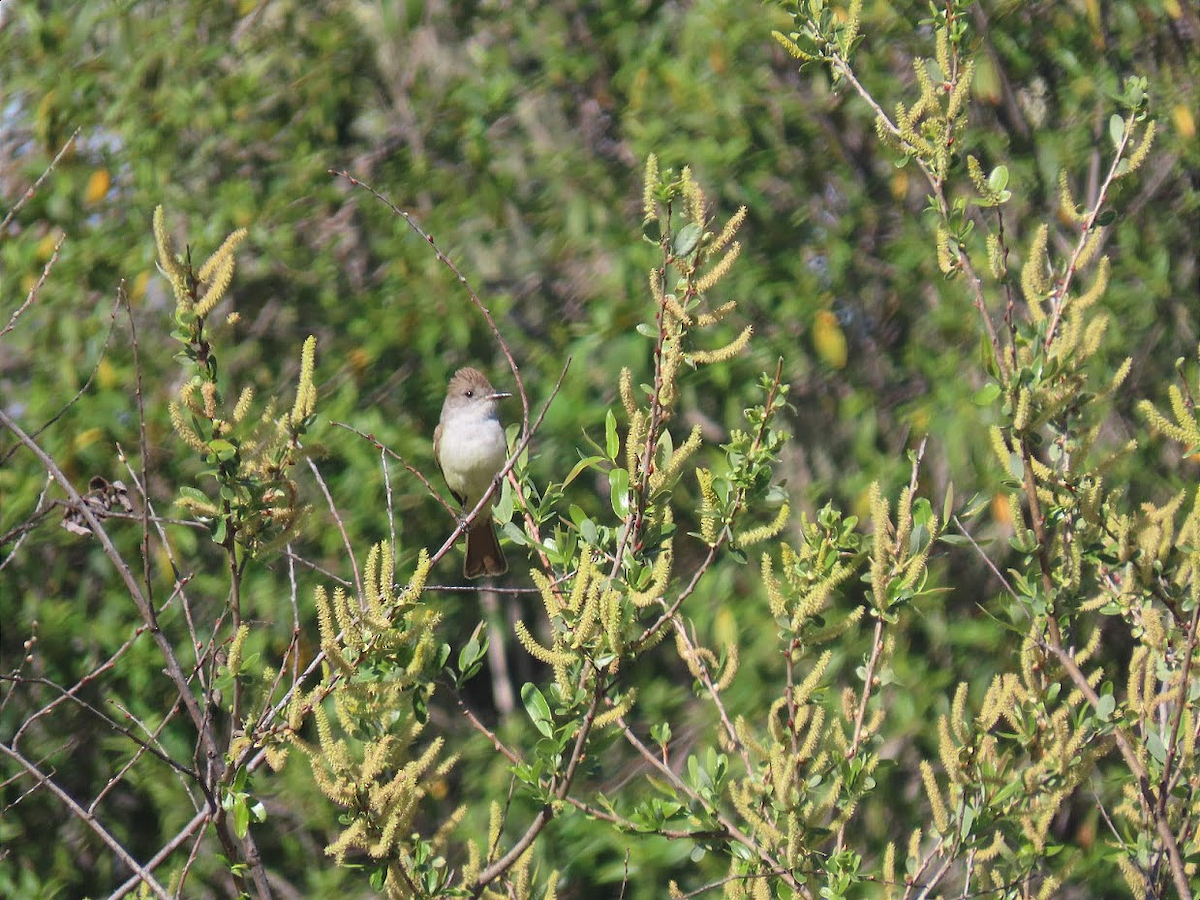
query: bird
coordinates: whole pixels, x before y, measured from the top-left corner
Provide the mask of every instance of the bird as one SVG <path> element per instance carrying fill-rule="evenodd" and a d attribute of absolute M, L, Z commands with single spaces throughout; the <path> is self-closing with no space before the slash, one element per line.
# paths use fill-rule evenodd
<path fill-rule="evenodd" d="M 507 441 L 499 417 L 498 401 L 512 394 L 495 390 L 482 372 L 472 367 L 462 367 L 450 379 L 433 443 L 434 456 L 449 490 L 467 514 L 491 488 L 507 457 Z M 479 512 L 467 530 L 464 574 L 467 579 L 500 575 L 507 571 L 507 562 L 499 545 L 491 515 L 494 497 Z"/>

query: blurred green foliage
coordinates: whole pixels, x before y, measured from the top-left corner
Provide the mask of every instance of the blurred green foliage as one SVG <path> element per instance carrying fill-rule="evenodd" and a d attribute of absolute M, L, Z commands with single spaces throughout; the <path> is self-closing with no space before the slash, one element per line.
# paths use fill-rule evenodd
<path fill-rule="evenodd" d="M 722 287 L 756 328 L 752 353 L 686 380 L 683 407 L 716 444 L 756 399 L 757 376 L 781 358 L 790 388 L 792 443 L 779 471 L 797 508 L 813 513 L 827 502 L 865 516 L 871 481 L 893 494 L 910 476 L 905 452 L 928 434 L 926 489 L 939 498 L 951 481 L 988 497 L 1000 480 L 981 430 L 990 420 L 973 399 L 985 380 L 976 314 L 937 269 L 922 183 L 875 140 L 872 113 L 818 72 L 801 75 L 769 34 L 789 27 L 784 10 L 749 2 L 471 2 L 51 2 L 0 6 L 0 214 L 12 209 L 65 145 L 64 157 L 0 235 L 0 328 L 21 305 L 65 236 L 50 274 L 0 345 L 0 402 L 80 486 L 94 476 L 131 481 L 118 446 L 147 484 L 160 516 L 201 468 L 181 451 L 165 410 L 185 375 L 173 358 L 171 290 L 155 269 L 150 212 L 162 202 L 201 261 L 235 228 L 248 228 L 234 287 L 212 322 L 230 384 L 291 397 L 303 338 L 317 335 L 318 418 L 308 440 L 351 544 L 362 548 L 390 532 L 378 451 L 327 421 L 343 421 L 373 435 L 432 478 L 430 439 L 448 375 L 465 362 L 482 366 L 503 390 L 505 362 L 455 279 L 399 218 L 327 170 L 349 170 L 410 211 L 483 295 L 539 403 L 572 360 L 528 463 L 533 479 L 561 478 L 602 429 L 622 365 L 648 376 L 647 342 L 633 330 L 645 315 L 651 248 L 639 244 L 641 162 L 653 151 L 665 166 L 691 165 L 720 213 L 748 206 L 742 259 Z M 1129 354 L 1135 365 L 1106 428 L 1113 446 L 1135 431 L 1134 401 L 1163 394 L 1178 357 L 1193 355 L 1200 332 L 1196 240 L 1200 227 L 1200 21 L 1187 2 L 994 2 L 972 8 L 978 61 L 967 151 L 1010 170 L 1009 222 L 1033 222 L 1055 208 L 1063 169 L 1080 197 L 1096 186 L 1113 99 L 1130 73 L 1148 77 L 1160 128 L 1150 165 L 1110 198 L 1112 275 L 1103 303 L 1114 320 L 1097 365 L 1110 372 Z M 36 630 L 36 674 L 48 684 L 72 684 L 131 637 L 135 612 L 95 543 L 47 526 L 0 547 L 0 670 L 11 671 Z M 939 565 L 956 591 L 924 606 L 891 672 L 899 770 L 934 750 L 929 725 L 960 678 L 981 692 L 1008 648 L 976 605 L 999 590 L 980 560 L 962 553 Z M 9 779 L 2 791 L 0 893 L 16 898 L 105 894 L 119 878 L 92 835 L 48 796 Z M 581 817 L 566 816 L 545 833 L 539 852 L 563 866 L 565 883 L 647 898 L 694 865 L 677 845 L 651 838 L 625 845 Z M 270 782 L 268 863 L 305 896 L 325 896 L 358 880 L 315 860 L 337 827 L 300 766 Z M 700 630 L 739 638 L 745 672 L 775 679 L 773 626 L 751 571 L 726 560 L 687 609 Z M 925 3 L 866 3 L 859 76 L 889 110 L 912 84 L 911 60 L 928 36 Z M 93 798 L 129 750 L 90 714 L 69 704 L 32 736 L 71 793 Z M 162 772 L 137 766 L 109 799 L 132 851 L 152 851 L 194 814 Z M 154 558 L 150 574 L 165 629 L 185 633 L 171 591 L 180 576 L 210 613 L 224 602 L 225 574 L 203 530 L 168 525 L 179 559 Z M 112 678 L 83 692 L 89 705 L 156 727 L 174 700 L 149 643 L 136 643 Z M 1154 441 L 1123 460 L 1109 478 L 1127 481 L 1131 498 L 1159 500 L 1198 478 L 1197 461 Z M 280 559 L 246 569 L 245 615 L 276 626 L 258 652 L 278 658 L 291 638 L 290 571 Z M 401 567 L 450 530 L 444 515 L 394 462 L 390 470 Z M 44 469 L 6 433 L 0 436 L 0 536 L 21 525 L 48 487 Z M 343 540 L 317 484 L 301 485 L 312 511 L 296 552 L 347 578 Z M 452 792 L 504 798 L 509 776 L 486 742 L 464 739 Z M 890 837 L 924 802 L 913 774 L 864 820 Z M 642 675 L 641 714 L 676 706 L 687 672 Z M 448 640 L 458 645 L 479 618 L 473 595 L 442 594 Z M 2 736 L 54 695 L 47 688 L 0 710 Z M 322 574 L 298 568 L 304 645 L 316 640 L 309 597 Z M 725 697 L 730 709 L 755 710 L 762 688 L 745 677 Z M 997 504 L 978 538 L 996 541 L 1012 531 L 1006 508 Z M 865 648 L 851 638 L 835 650 L 832 671 L 854 669 Z M 139 527 L 112 527 L 119 550 L 136 558 Z M 213 892 L 222 866 L 204 858 L 192 876 Z M 1073 809 L 1067 827 L 1102 831 L 1095 810 Z M 617 755 L 597 780 L 620 783 L 627 760 Z M 604 507 L 603 482 L 574 502 Z M 516 651 L 514 680 L 527 680 L 532 664 Z M 456 581 L 456 564 L 444 563 L 432 580 Z M 146 459 L 139 452 L 139 408 L 145 408 Z M 124 281 L 133 318 L 115 301 Z M 697 732 L 713 713 L 696 703 Z"/>

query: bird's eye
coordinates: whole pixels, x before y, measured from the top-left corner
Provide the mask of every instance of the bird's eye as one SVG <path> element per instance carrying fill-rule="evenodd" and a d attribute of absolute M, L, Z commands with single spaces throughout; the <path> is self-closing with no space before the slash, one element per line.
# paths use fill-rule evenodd
<path fill-rule="evenodd" d="M 465 396 L 469 398 L 473 396 L 474 391 L 469 389 L 464 392 Z"/>

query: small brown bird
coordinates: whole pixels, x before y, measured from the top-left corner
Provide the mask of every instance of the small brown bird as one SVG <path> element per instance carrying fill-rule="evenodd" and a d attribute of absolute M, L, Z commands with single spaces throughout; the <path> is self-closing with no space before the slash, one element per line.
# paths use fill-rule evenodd
<path fill-rule="evenodd" d="M 507 442 L 498 415 L 498 400 L 511 394 L 496 391 L 479 370 L 467 367 L 458 370 L 450 380 L 439 423 L 434 434 L 434 455 L 449 489 L 468 514 L 494 482 L 507 457 Z M 504 574 L 507 564 L 498 542 L 491 516 L 494 498 L 480 511 L 467 531 L 464 573 L 467 579 Z"/>

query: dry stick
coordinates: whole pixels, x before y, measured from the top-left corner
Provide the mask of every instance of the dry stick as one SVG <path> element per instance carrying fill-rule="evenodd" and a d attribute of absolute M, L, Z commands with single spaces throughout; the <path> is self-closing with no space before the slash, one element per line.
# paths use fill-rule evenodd
<path fill-rule="evenodd" d="M 180 846 L 198 830 L 202 829 L 208 821 L 208 814 L 207 810 L 201 810 L 169 841 L 152 857 L 145 864 L 146 869 L 152 871 L 160 865 Z M 139 877 L 135 875 L 129 878 L 106 898 L 106 900 L 119 900 L 136 888 L 140 881 Z"/>
<path fill-rule="evenodd" d="M 522 435 L 529 434 L 529 403 L 519 369 L 510 350 L 490 312 L 453 261 L 438 248 L 432 236 L 421 228 L 410 214 L 402 210 L 383 194 L 370 185 L 354 177 L 344 170 L 328 169 L 328 174 L 348 180 L 352 186 L 363 188 L 384 204 L 396 215 L 402 218 L 408 226 L 433 248 L 436 258 L 452 272 L 467 292 L 472 302 L 484 317 L 492 333 L 508 362 L 516 383 L 523 408 L 522 421 Z"/>
<path fill-rule="evenodd" d="M 0 752 L 7 756 L 23 768 L 42 785 L 47 788 L 78 818 L 94 831 L 97 835 L 123 863 L 136 873 L 139 880 L 150 887 L 161 900 L 170 900 L 170 895 L 149 870 L 142 866 L 95 817 L 82 808 L 70 795 L 17 751 L 0 742 Z"/>
<path fill-rule="evenodd" d="M 1137 795 L 1143 812 L 1153 823 L 1167 856 L 1173 879 L 1181 900 L 1192 900 L 1192 894 L 1176 840 L 1165 811 L 1159 813 L 1156 799 L 1151 792 L 1148 773 L 1138 756 L 1129 737 L 1123 728 L 1118 725 L 1112 729 L 1112 735 L 1127 766 L 1137 781 Z M 1056 592 L 1051 575 L 1052 568 L 1049 556 L 1048 541 L 1032 468 L 1032 453 L 1027 439 L 1021 438 L 1020 448 L 1029 518 L 1035 537 L 1043 587 L 1048 600 L 1056 596 Z M 1047 638 L 1043 643 L 1059 661 L 1076 687 L 1086 699 L 1093 710 L 1098 709 L 1101 699 L 1068 650 L 1064 648 L 1057 619 L 1051 614 L 1046 618 Z"/>
<path fill-rule="evenodd" d="M 1189 688 L 1191 667 L 1196 655 L 1197 644 L 1200 639 L 1200 604 L 1194 612 L 1189 628 L 1189 638 L 1178 690 L 1178 696 L 1169 731 L 1169 742 L 1159 794 L 1160 813 L 1165 813 L 1166 798 L 1173 790 L 1176 782 L 1183 773 L 1182 768 L 1172 771 L 1178 750 L 1178 735 Z M 1200 729 L 1200 721 L 1196 725 Z"/>
<path fill-rule="evenodd" d="M 40 290 L 58 259 L 60 249 L 67 237 L 65 231 L 59 238 L 55 245 L 52 254 L 45 265 L 43 271 L 37 281 L 30 289 L 25 300 L 19 308 L 13 312 L 8 323 L 0 332 L 0 338 L 16 327 L 17 320 L 34 302 Z"/>
<path fill-rule="evenodd" d="M 779 869 L 753 873 L 729 875 L 703 885 L 688 892 L 679 894 L 683 900 L 699 897 L 725 885 L 735 882 L 746 882 L 758 879 L 771 878 L 788 873 L 786 869 Z"/>
<path fill-rule="evenodd" d="M 384 455 L 388 456 L 397 461 L 411 474 L 419 480 L 433 498 L 437 500 L 450 515 L 457 518 L 457 512 L 442 496 L 429 479 L 397 453 L 382 443 L 373 434 L 364 432 L 354 426 L 341 422 L 330 420 L 329 424 L 334 427 L 342 428 L 369 442 Z"/>
<path fill-rule="evenodd" d="M 999 339 L 987 310 L 981 280 L 968 254 L 960 250 L 958 260 L 971 284 L 973 293 L 973 303 L 980 315 L 1002 375 L 1006 379 L 1008 375 L 1007 366 L 1002 353 Z M 830 64 L 854 89 L 875 114 L 886 130 L 904 145 L 909 146 L 897 127 L 874 98 L 858 80 L 848 62 L 840 57 L 834 57 Z M 949 209 L 941 181 L 918 154 L 912 158 L 930 185 L 941 218 L 946 222 L 949 218 Z"/>
<path fill-rule="evenodd" d="M 514 765 L 519 765 L 523 762 L 518 755 L 501 742 L 494 732 L 482 723 L 457 692 L 451 690 L 464 716 L 473 727 L 489 740 L 495 749 L 503 755 Z M 573 806 L 588 815 L 623 827 L 632 832 L 638 830 L 638 826 L 630 820 L 594 807 L 569 795 L 563 798 Z M 723 836 L 724 832 L 700 832 L 681 830 L 659 829 L 652 833 L 671 839 L 698 839 Z"/>
<path fill-rule="evenodd" d="M 144 754 L 149 753 L 160 759 L 170 759 L 164 751 L 156 750 L 148 741 L 160 746 L 159 736 L 179 711 L 180 705 L 177 699 L 154 730 L 149 729 L 142 721 L 117 701 L 110 699 L 109 703 L 140 727 L 148 736 L 149 740 L 144 741 L 127 729 L 116 728 L 136 744 L 138 748 L 131 757 L 109 780 L 89 804 L 87 810 L 89 815 L 94 814 L 99 805 L 110 792 L 124 779 L 125 775 L 141 758 Z M 195 781 L 195 773 L 182 767 L 171 760 L 167 763 L 174 768 L 183 785 L 185 792 L 191 797 L 184 775 L 191 776 Z"/>
<path fill-rule="evenodd" d="M 123 581 L 166 661 L 168 675 L 175 684 L 196 727 L 200 730 L 211 760 L 218 759 L 215 736 L 210 731 L 201 728 L 204 717 L 180 667 L 173 648 L 159 626 L 154 608 L 150 606 L 124 560 L 108 536 L 101 522 L 54 460 L 0 407 L 0 424 L 9 429 L 37 457 L 63 488 L 89 525 Z"/>
<path fill-rule="evenodd" d="M 352 583 L 321 566 L 295 553 L 289 546 L 285 547 L 284 555 L 289 561 L 298 563 L 314 571 L 346 588 L 352 587 Z"/>
<path fill-rule="evenodd" d="M 709 672 L 707 663 L 697 653 L 696 646 L 687 633 L 683 623 L 677 615 L 671 620 L 675 630 L 687 651 L 693 658 L 700 673 L 700 680 L 716 708 L 731 745 L 736 748 L 742 760 L 748 777 L 754 771 L 748 753 L 731 720 Z M 666 606 L 665 599 L 661 603 Z"/>
<path fill-rule="evenodd" d="M 725 830 L 726 836 L 744 845 L 753 852 L 764 862 L 775 870 L 792 889 L 808 900 L 812 900 L 812 894 L 804 884 L 798 881 L 792 871 L 780 863 L 767 849 L 762 847 L 750 836 L 741 831 L 736 824 L 717 808 L 708 804 L 703 798 L 672 770 L 658 759 L 633 732 L 623 716 L 616 719 L 627 741 L 642 755 L 644 759 L 667 779 L 676 790 L 684 793 L 695 802 L 708 809 Z"/>
<path fill-rule="evenodd" d="M 184 620 L 189 633 L 190 645 L 194 662 L 194 672 L 198 677 L 202 688 L 207 688 L 202 673 L 200 652 L 202 645 L 197 636 L 191 602 L 184 589 L 195 574 L 181 574 L 164 527 L 166 523 L 208 530 L 203 523 L 188 520 L 179 520 L 160 517 L 154 514 L 153 504 L 148 495 L 144 481 L 145 472 L 140 480 L 130 465 L 123 450 L 118 442 L 117 447 L 119 459 L 124 463 L 133 483 L 138 490 L 150 522 L 154 523 L 162 546 L 170 564 L 175 582 L 174 590 L 163 605 L 163 610 L 170 604 L 176 594 L 180 597 Z M 108 517 L 117 518 L 127 517 L 125 515 L 110 512 Z M 139 514 L 128 514 L 128 518 L 139 518 Z M 143 460 L 147 456 L 143 452 Z"/>
<path fill-rule="evenodd" d="M 395 517 L 389 467 L 387 461 L 387 448 L 380 447 L 381 468 L 384 480 L 389 529 L 389 539 L 392 559 L 396 558 L 398 549 L 396 538 Z"/>
<path fill-rule="evenodd" d="M 0 548 L 11 541 L 15 541 L 12 548 L 0 563 L 0 572 L 15 558 L 20 547 L 31 532 L 40 526 L 45 517 L 49 515 L 52 504 L 45 504 L 46 497 L 53 479 L 48 476 L 35 504 L 33 511 L 22 523 L 0 536 Z M 4 708 L 0 703 L 0 712 Z"/>
<path fill-rule="evenodd" d="M 600 700 L 606 690 L 600 671 L 594 670 L 596 685 L 587 711 L 581 724 L 566 768 L 561 777 L 552 779 L 551 786 L 557 800 L 566 800 L 583 756 L 583 751 L 598 711 Z M 509 870 L 534 841 L 554 814 L 553 806 L 546 805 L 537 813 L 525 832 L 513 845 L 505 855 L 479 873 L 472 890 L 473 896 L 479 897 L 486 886 Z"/>
<path fill-rule="evenodd" d="M 1043 345 L 1044 352 L 1049 350 L 1057 334 L 1058 325 L 1067 306 L 1067 294 L 1078 265 L 1078 261 L 1089 239 L 1089 234 L 1095 226 L 1110 187 L 1117 177 L 1117 169 L 1132 136 L 1135 118 L 1131 115 L 1126 121 L 1122 135 L 1114 153 L 1112 162 L 1093 205 L 1081 227 L 1080 234 L 1061 281 L 1052 294 L 1053 308 Z"/>
<path fill-rule="evenodd" d="M 223 763 L 221 751 L 206 712 L 201 710 L 184 674 L 170 642 L 159 625 L 155 609 L 147 601 L 129 567 L 112 542 L 99 519 L 50 455 L 1 408 L 0 424 L 7 428 L 36 456 L 59 483 L 87 522 L 124 583 L 163 657 L 167 674 L 173 683 L 196 729 L 206 760 L 205 770 L 200 782 L 211 812 L 216 813 L 218 835 L 231 860 L 235 857 L 232 838 L 225 830 L 219 802 L 211 790 Z M 261 896 L 269 898 L 271 891 L 261 892 L 266 880 L 261 865 L 250 867 Z M 234 876 L 241 890 L 242 876 Z"/>
<path fill-rule="evenodd" d="M 353 571 L 357 598 L 361 606 L 365 601 L 365 596 L 359 569 L 352 545 L 345 528 L 344 524 L 333 500 L 330 492 L 312 458 L 308 457 L 307 462 L 326 500 L 328 506 L 337 526 L 350 560 Z"/>
<path fill-rule="evenodd" d="M 26 678 L 12 675 L 0 676 L 0 680 L 29 685 L 36 684 L 60 692 L 58 696 L 28 718 L 11 738 L 11 746 L 16 750 L 25 731 L 33 722 L 45 715 L 61 704 L 70 701 L 90 713 L 113 730 L 119 732 L 167 765 L 192 778 L 197 778 L 197 773 L 167 755 L 148 745 L 99 709 L 74 694 L 112 666 L 115 662 L 132 644 L 136 636 L 125 642 L 111 658 L 84 677 L 69 690 L 50 680 L 42 677 Z"/>
<path fill-rule="evenodd" d="M 33 184 L 22 196 L 14 207 L 8 212 L 0 223 L 0 232 L 4 231 L 21 208 L 31 199 L 35 196 L 38 189 L 55 168 L 59 162 L 68 151 L 82 130 L 82 126 L 76 128 L 66 141 L 48 166 Z"/>
<path fill-rule="evenodd" d="M 142 374 L 136 324 L 123 279 L 118 286 L 118 297 L 124 304 L 130 328 L 132 348 L 135 368 L 135 397 L 137 402 L 139 429 L 140 483 L 144 486 L 148 484 L 147 465 L 148 449 L 142 380 Z M 153 602 L 153 585 L 151 577 L 149 544 L 150 508 L 148 501 L 143 503 L 141 550 L 143 558 L 143 577 L 148 602 Z"/>
<path fill-rule="evenodd" d="M 1019 600 L 1019 597 L 1007 579 L 1000 571 L 995 564 L 987 555 L 962 523 L 958 516 L 954 513 L 952 520 L 958 529 L 966 538 L 991 571 L 1001 583 L 1007 593 L 1013 598 Z"/>
<path fill-rule="evenodd" d="M 115 328 L 115 322 L 120 302 L 119 297 L 114 303 L 109 318 L 109 323 L 105 338 L 95 363 L 88 377 L 72 398 L 68 401 L 52 416 L 28 436 L 35 439 L 61 418 L 89 389 L 95 378 L 113 335 Z M 18 449 L 20 441 L 5 453 L 0 454 L 0 465 L 4 464 Z"/>

